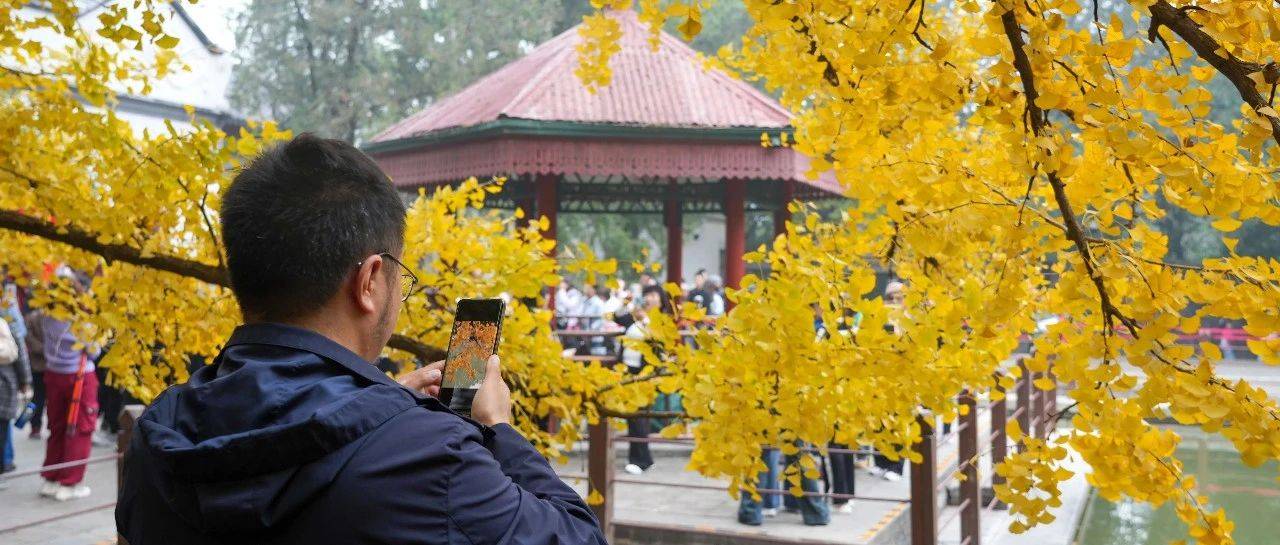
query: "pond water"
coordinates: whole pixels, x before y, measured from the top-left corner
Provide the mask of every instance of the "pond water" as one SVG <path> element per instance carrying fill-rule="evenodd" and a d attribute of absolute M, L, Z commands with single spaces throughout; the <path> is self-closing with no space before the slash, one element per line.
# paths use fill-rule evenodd
<path fill-rule="evenodd" d="M 1196 475 L 1200 493 L 1209 496 L 1211 509 L 1224 508 L 1229 518 L 1235 522 L 1235 543 L 1246 544 L 1276 543 L 1280 532 L 1280 484 L 1275 480 L 1279 474 L 1275 461 L 1254 469 L 1244 466 L 1230 445 L 1205 438 L 1196 431 L 1174 427 L 1184 438 L 1182 447 L 1175 454 L 1183 462 L 1185 471 Z M 1080 545 L 1165 545 L 1171 541 L 1188 537 L 1183 523 L 1177 517 L 1171 504 L 1157 508 L 1128 501 L 1112 503 L 1095 494 L 1087 512 L 1079 541 Z"/>

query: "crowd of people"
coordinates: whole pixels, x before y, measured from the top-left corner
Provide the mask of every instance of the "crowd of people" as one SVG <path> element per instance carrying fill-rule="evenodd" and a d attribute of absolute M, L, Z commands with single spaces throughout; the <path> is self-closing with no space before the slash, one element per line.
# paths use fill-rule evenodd
<path fill-rule="evenodd" d="M 655 313 L 674 314 L 674 303 L 665 288 L 650 274 L 642 273 L 635 284 L 619 279 L 614 287 L 586 284 L 581 290 L 568 281 L 562 281 L 554 295 L 556 327 L 563 331 L 602 332 L 600 336 L 562 336 L 566 352 L 578 355 L 613 356 L 625 366 L 629 373 L 638 374 L 649 365 L 638 351 L 629 347 L 622 339 L 642 340 L 648 337 L 649 317 Z M 683 290 L 683 300 L 694 303 L 703 308 L 710 320 L 726 311 L 725 299 L 720 278 L 700 270 L 694 275 L 694 282 Z M 636 476 L 652 467 L 653 460 L 648 443 L 634 441 L 629 444 L 628 461 L 623 470 Z M 648 418 L 633 418 L 628 420 L 628 436 L 644 439 L 665 422 Z M 659 395 L 652 408 L 659 412 L 681 410 L 679 393 Z"/>
<path fill-rule="evenodd" d="M 561 281 L 553 297 L 557 329 L 568 331 L 622 331 L 626 327 L 617 319 L 632 315 L 636 310 L 644 308 L 643 293 L 652 287 L 665 294 L 664 289 L 652 275 L 643 272 L 636 282 L 629 283 L 619 278 L 614 286 L 585 284 L 580 288 L 567 280 Z M 705 270 L 698 270 L 691 285 L 685 286 L 683 300 L 696 303 L 706 311 L 706 315 L 711 318 L 724 314 L 726 307 L 721 279 L 717 276 L 707 274 Z M 620 347 L 616 345 L 609 347 L 604 339 L 592 338 L 589 342 L 574 344 L 575 348 L 581 346 L 588 353 L 599 355 L 608 353 L 611 347 L 616 352 Z"/>
<path fill-rule="evenodd" d="M 92 445 L 114 445 L 119 422 L 112 418 L 130 398 L 125 391 L 106 385 L 105 370 L 96 365 L 105 352 L 104 348 L 78 338 L 74 322 L 51 315 L 75 313 L 53 313 L 30 306 L 31 296 L 37 289 L 62 289 L 81 294 L 90 287 L 91 277 L 65 266 L 51 266 L 43 279 L 26 279 L 3 275 L 3 297 L 0 301 L 0 420 L 0 449 L 3 453 L 3 473 L 15 471 L 14 441 L 23 433 L 31 440 L 45 440 L 46 446 L 42 467 L 88 459 Z M 44 481 L 40 495 L 59 501 L 66 501 L 88 497 L 92 491 L 84 482 L 85 464 L 40 472 Z"/>
<path fill-rule="evenodd" d="M 581 291 L 568 281 L 562 281 L 554 295 L 556 327 L 564 331 L 602 332 L 601 336 L 566 335 L 561 338 L 567 352 L 579 355 L 615 356 L 632 374 L 640 373 L 647 365 L 640 352 L 629 347 L 627 340 L 646 339 L 650 313 L 673 313 L 674 305 L 665 289 L 650 275 L 644 273 L 636 283 L 628 284 L 620 279 L 615 287 L 585 285 Z M 776 491 L 782 487 L 784 467 L 796 465 L 800 456 L 814 456 L 822 470 L 819 479 L 802 477 L 801 487 L 805 493 L 829 492 L 836 495 L 830 502 L 823 496 L 806 495 L 798 498 L 788 493 L 766 492 L 758 500 L 747 494 L 742 494 L 738 514 L 739 523 L 759 526 L 765 517 L 776 516 L 780 509 L 800 513 L 805 525 L 824 525 L 829 523 L 831 510 L 851 514 L 855 506 L 848 496 L 855 495 L 855 471 L 859 466 L 872 475 L 891 482 L 902 481 L 906 463 L 866 449 L 852 449 L 847 445 L 832 442 L 828 446 L 833 450 L 826 459 L 818 456 L 814 445 L 798 444 L 799 453 L 784 456 L 778 449 L 766 448 L 762 455 L 767 469 L 759 475 L 757 484 L 760 489 Z M 699 269 L 692 285 L 683 287 L 683 301 L 694 303 L 703 308 L 710 319 L 725 312 L 725 299 L 720 279 Z M 648 442 L 630 441 L 625 471 L 636 476 L 647 471 L 654 463 Z M 650 417 L 628 418 L 628 437 L 644 439 L 659 429 Z M 660 394 L 647 412 L 680 411 L 680 394 Z M 895 281 L 886 286 L 883 299 L 890 307 L 900 307 L 904 304 L 906 285 Z M 814 331 L 819 340 L 831 334 L 825 327 L 820 306 L 814 305 Z M 855 313 L 846 320 L 840 334 L 855 334 L 862 318 Z"/>

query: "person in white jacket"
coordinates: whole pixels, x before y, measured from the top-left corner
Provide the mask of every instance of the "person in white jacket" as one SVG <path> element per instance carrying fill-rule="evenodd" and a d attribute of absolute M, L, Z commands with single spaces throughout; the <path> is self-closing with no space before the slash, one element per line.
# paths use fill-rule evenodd
<path fill-rule="evenodd" d="M 624 335 L 624 346 L 621 359 L 631 373 L 638 374 L 646 364 L 640 352 L 625 346 L 647 338 L 651 313 L 664 313 L 671 314 L 673 310 L 670 300 L 660 286 L 653 285 L 644 288 L 642 292 L 642 305 L 631 314 L 634 321 L 627 325 Z M 639 442 L 629 442 L 628 463 L 623 470 L 634 475 L 641 474 L 654 463 L 647 443 Z M 650 423 L 648 418 L 629 418 L 628 423 L 628 437 L 647 438 L 650 431 Z"/>

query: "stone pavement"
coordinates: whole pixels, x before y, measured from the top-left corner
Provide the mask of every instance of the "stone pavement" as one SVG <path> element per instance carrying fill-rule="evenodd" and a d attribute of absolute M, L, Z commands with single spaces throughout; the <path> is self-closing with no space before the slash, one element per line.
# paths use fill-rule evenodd
<path fill-rule="evenodd" d="M 644 482 L 615 482 L 615 522 L 621 525 L 660 529 L 682 529 L 729 537 L 792 541 L 833 542 L 856 544 L 871 543 L 878 532 L 905 510 L 909 483 L 905 480 L 892 483 L 858 470 L 856 482 L 858 494 L 883 498 L 895 498 L 901 501 L 854 500 L 853 513 L 831 512 L 831 524 L 825 526 L 804 526 L 798 513 L 780 512 L 777 517 L 766 518 L 762 526 L 741 525 L 736 519 L 738 504 L 724 489 L 712 490 L 669 487 L 660 483 L 726 486 L 727 481 L 713 480 L 686 469 L 690 447 L 671 445 L 652 445 L 656 464 L 641 476 L 632 476 L 620 471 L 626 460 L 625 444 L 620 444 L 617 461 L 617 478 Z M 585 457 L 575 451 L 567 464 L 557 468 L 560 472 L 586 474 Z M 567 479 L 580 493 L 586 495 L 585 479 Z"/>
<path fill-rule="evenodd" d="M 876 498 L 855 500 L 853 513 L 832 512 L 831 525 L 815 527 L 802 525 L 799 514 L 783 512 L 755 528 L 736 522 L 737 504 L 723 488 L 727 482 L 710 479 L 685 469 L 691 447 L 686 445 L 653 444 L 656 465 L 640 477 L 624 473 L 626 443 L 617 443 L 617 474 L 615 519 L 621 526 L 648 530 L 647 535 L 662 535 L 662 531 L 685 530 L 718 537 L 720 543 L 767 542 L 864 544 L 869 545 L 905 543 L 909 537 L 908 511 L 909 477 L 897 482 L 886 481 L 859 468 L 856 475 L 857 495 Z M 0 491 L 0 529 L 59 514 L 88 509 L 115 500 L 115 462 L 109 461 L 90 465 L 85 479 L 95 491 L 90 498 L 63 503 L 39 497 L 37 491 L 42 481 L 37 476 L 21 477 L 6 482 L 9 488 Z M 0 535 L 0 543 L 7 545 L 92 545 L 114 539 L 112 509 L 106 508 Z M 1008 521 L 1003 512 L 985 512 L 982 520 L 985 542 L 1015 545 L 1034 542 L 993 539 L 1004 534 Z M 16 441 L 19 470 L 37 466 L 43 459 L 43 441 L 31 441 L 21 432 Z M 947 475 L 957 460 L 956 436 L 952 434 L 939 441 L 937 463 L 940 475 Z M 586 474 L 585 443 L 575 448 L 567 463 L 556 468 L 564 474 Z M 941 543 L 958 543 L 958 520 L 942 527 Z M 721 486 L 716 490 L 668 487 L 660 483 Z M 990 478 L 989 461 L 983 457 L 979 472 L 984 483 Z M 985 411 L 979 418 L 979 435 L 989 433 L 989 423 Z M 940 507 L 939 523 L 950 520 L 954 508 Z M 1057 523 L 1040 531 L 1067 534 L 1071 531 Z M 566 480 L 585 496 L 585 479 Z M 97 446 L 92 456 L 110 455 L 114 450 Z M 1037 539 L 1034 545 L 1052 545 L 1068 541 Z M 1059 521 L 1074 524 L 1074 516 L 1062 512 Z M 626 531 L 619 531 L 618 543 L 628 543 Z M 1079 498 L 1087 496 L 1087 488 L 1081 481 Z M 661 542 L 690 542 L 673 538 Z M 1070 496 L 1075 487 L 1067 487 Z"/>
<path fill-rule="evenodd" d="M 116 495 L 116 462 L 111 460 L 88 465 L 84 482 L 92 488 L 92 494 L 87 498 L 62 502 L 39 496 L 38 492 L 43 482 L 37 474 L 0 481 L 0 497 L 0 531 L 17 525 L 113 503 Z M 89 545 L 115 540 L 115 528 L 112 507 L 95 510 L 54 521 L 0 534 L 0 543 L 7 545 Z M 45 440 L 29 440 L 26 428 L 14 431 L 15 461 L 19 471 L 36 468 L 43 464 Z M 113 454 L 116 448 L 94 446 L 91 458 Z M 49 436 L 46 429 L 43 436 Z"/>
<path fill-rule="evenodd" d="M 855 499 L 853 513 L 831 512 L 831 524 L 824 526 L 804 526 L 798 513 L 781 513 L 775 518 L 767 518 L 762 526 L 752 527 L 736 522 L 737 504 L 726 492 L 727 481 L 710 479 L 685 469 L 691 445 L 652 444 L 656 464 L 642 476 L 632 476 L 621 471 L 626 462 L 626 442 L 616 444 L 616 479 L 629 482 L 615 482 L 616 503 L 614 514 L 620 544 L 647 541 L 627 539 L 629 533 L 648 538 L 667 535 L 671 543 L 721 543 L 774 542 L 876 545 L 909 542 L 908 500 L 910 493 L 909 475 L 897 482 L 890 482 L 870 474 L 859 466 L 856 472 L 856 495 L 873 499 Z M 957 435 L 942 437 L 937 448 L 937 466 L 940 477 L 949 474 L 957 462 Z M 556 468 L 565 474 L 586 474 L 586 444 L 579 444 L 572 452 L 568 462 Z M 982 523 L 986 534 L 990 528 L 1008 528 L 1003 512 L 984 512 Z M 940 543 L 958 543 L 960 523 L 955 519 L 941 530 Z M 980 461 L 980 480 L 987 486 L 990 477 L 989 460 L 985 455 Z M 719 486 L 719 491 L 663 486 L 662 483 Z M 979 416 L 979 436 L 989 433 L 989 418 L 984 410 Z M 946 522 L 956 510 L 952 508 L 939 507 L 939 522 Z M 586 493 L 585 479 L 567 479 L 582 495 Z M 672 536 L 671 530 L 695 531 L 700 537 Z M 627 527 L 641 528 L 643 532 L 626 532 Z"/>
<path fill-rule="evenodd" d="M 727 536 L 757 537 L 857 544 L 871 543 L 878 533 L 906 511 L 906 504 L 894 501 L 855 500 L 855 512 L 848 514 L 833 512 L 831 525 L 819 527 L 803 526 L 799 514 L 782 512 L 758 528 L 736 523 L 737 504 L 724 490 L 701 490 L 656 486 L 649 484 L 617 483 L 619 522 L 706 530 L 713 528 Z M 37 475 L 3 481 L 8 487 L 0 490 L 0 529 L 103 505 L 114 501 L 116 487 L 115 462 L 108 461 L 89 465 L 85 480 L 94 490 L 89 498 L 62 503 L 37 495 L 42 481 Z M 104 508 L 0 535 L 0 543 L 7 545 L 88 545 L 109 542 L 115 538 L 113 508 Z M 655 466 L 643 475 L 634 478 L 620 470 L 625 461 L 625 448 L 619 449 L 618 477 L 653 483 L 724 484 L 686 470 L 688 446 L 654 445 Z M 892 483 L 858 470 L 857 478 L 858 494 L 905 500 L 908 495 L 908 480 Z M 43 460 L 44 441 L 29 440 L 22 429 L 15 443 L 19 471 L 35 467 Z M 560 471 L 585 474 L 585 457 L 576 453 Z M 569 483 L 585 495 L 585 479 L 568 479 Z M 112 448 L 94 447 L 93 457 L 112 454 Z"/>

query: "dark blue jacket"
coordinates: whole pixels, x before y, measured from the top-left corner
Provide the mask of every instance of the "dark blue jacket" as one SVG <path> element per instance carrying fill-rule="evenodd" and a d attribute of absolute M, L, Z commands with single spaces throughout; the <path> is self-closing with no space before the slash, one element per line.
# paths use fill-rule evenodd
<path fill-rule="evenodd" d="M 452 413 L 436 399 L 409 391 L 348 350 L 316 333 L 274 323 L 238 327 L 215 362 L 193 374 L 188 383 L 168 389 L 143 413 L 130 444 L 115 515 L 119 531 L 131 545 L 231 543 L 316 544 L 336 543 L 529 544 L 605 544 L 592 511 L 518 432 L 506 425 L 486 427 Z"/>

